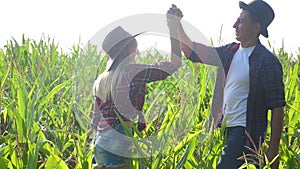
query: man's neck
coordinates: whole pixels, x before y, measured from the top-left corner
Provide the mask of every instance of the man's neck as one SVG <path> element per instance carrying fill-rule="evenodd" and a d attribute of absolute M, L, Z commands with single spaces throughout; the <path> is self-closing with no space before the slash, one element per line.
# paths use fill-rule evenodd
<path fill-rule="evenodd" d="M 250 39 L 246 41 L 241 41 L 241 46 L 242 48 L 246 48 L 254 46 L 258 43 L 259 39 L 257 38 L 252 38 L 254 39 Z"/>

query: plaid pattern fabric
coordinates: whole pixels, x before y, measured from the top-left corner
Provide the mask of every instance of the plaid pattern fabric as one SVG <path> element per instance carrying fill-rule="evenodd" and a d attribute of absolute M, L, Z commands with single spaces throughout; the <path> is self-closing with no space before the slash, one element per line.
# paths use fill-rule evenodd
<path fill-rule="evenodd" d="M 276 56 L 272 53 L 259 42 L 258 42 L 253 52 L 249 58 L 250 80 L 250 88 L 247 105 L 246 124 L 246 129 L 257 147 L 264 141 L 267 127 L 267 114 L 268 110 L 278 107 L 282 107 L 286 105 L 285 98 L 285 94 L 283 80 L 283 73 L 281 64 Z M 223 93 L 226 75 L 230 66 L 232 58 L 239 47 L 239 44 L 235 43 L 227 44 L 227 45 L 215 48 L 209 48 L 208 57 L 201 57 L 197 55 L 197 43 L 194 43 L 193 48 L 193 52 L 189 58 L 192 62 L 200 62 L 209 64 L 219 66 L 217 78 L 214 92 L 214 96 L 211 110 L 211 114 L 215 120 L 220 120 L 223 98 Z M 253 147 L 248 139 L 248 147 Z"/>
<path fill-rule="evenodd" d="M 170 62 L 160 62 L 155 64 L 131 64 L 126 67 L 124 71 L 118 76 L 117 85 L 113 89 L 111 94 L 113 99 L 104 103 L 100 98 L 95 97 L 94 111 L 93 116 L 92 125 L 96 130 L 101 131 L 120 123 L 117 116 L 115 112 L 121 115 L 122 119 L 125 121 L 134 121 L 138 120 L 139 124 L 139 129 L 141 130 L 145 127 L 145 123 L 142 112 L 141 112 L 144 104 L 146 92 L 146 83 L 164 79 L 177 70 L 175 68 Z"/>

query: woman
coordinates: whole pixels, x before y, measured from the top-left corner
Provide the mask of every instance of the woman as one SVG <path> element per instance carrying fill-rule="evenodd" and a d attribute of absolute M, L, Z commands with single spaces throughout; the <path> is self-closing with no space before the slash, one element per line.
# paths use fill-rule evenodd
<path fill-rule="evenodd" d="M 146 90 L 146 83 L 165 79 L 174 72 L 181 66 L 181 56 L 179 44 L 177 38 L 171 36 L 176 35 L 177 30 L 173 28 L 175 23 L 173 18 L 171 23 L 168 18 L 168 26 L 170 30 L 171 38 L 171 62 L 160 62 L 152 65 L 146 64 L 135 64 L 135 57 L 138 52 L 137 43 L 135 37 L 140 34 L 132 35 L 127 32 L 120 26 L 112 30 L 106 37 L 102 45 L 103 49 L 109 56 L 109 62 L 107 65 L 107 70 L 101 74 L 99 76 L 94 83 L 93 92 L 95 99 L 93 119 L 93 127 L 96 129 L 97 133 L 96 145 L 94 151 L 94 157 L 99 166 L 103 168 L 126 168 L 125 159 L 131 157 L 130 140 L 126 135 L 118 117 L 121 117 L 128 127 L 132 130 L 132 121 L 138 120 L 138 129 L 142 131 L 145 127 L 145 122 L 141 111 L 144 103 Z M 167 18 L 173 17 L 173 15 L 168 15 Z"/>

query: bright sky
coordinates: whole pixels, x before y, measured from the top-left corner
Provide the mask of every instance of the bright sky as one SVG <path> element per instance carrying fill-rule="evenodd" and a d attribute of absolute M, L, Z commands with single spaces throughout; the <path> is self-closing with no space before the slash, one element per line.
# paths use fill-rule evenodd
<path fill-rule="evenodd" d="M 172 3 L 176 4 L 183 12 L 184 16 L 184 20 L 195 27 L 207 37 L 217 41 L 222 24 L 223 26 L 223 41 L 228 43 L 234 41 L 234 30 L 232 26 L 237 17 L 239 16 L 240 10 L 238 6 L 238 0 L 184 0 L 128 0 L 124 1 L 118 0 L 20 0 L 4 0 L 0 2 L 0 18 L 1 22 L 0 33 L 0 48 L 3 48 L 7 41 L 14 37 L 17 41 L 21 41 L 22 34 L 32 39 L 39 40 L 43 34 L 52 38 L 63 48 L 71 48 L 72 45 L 78 43 L 80 38 L 83 44 L 86 44 L 96 33 L 104 27 L 122 18 L 138 14 L 151 13 L 165 14 Z M 299 34 L 300 26 L 299 19 L 300 13 L 298 0 L 266 0 L 273 8 L 275 12 L 275 18 L 273 22 L 269 27 L 269 39 L 274 46 L 281 46 L 283 38 L 286 50 L 294 52 L 300 47 L 300 38 Z M 146 42 L 139 42 L 139 47 L 143 49 L 156 44 L 157 38 L 149 38 Z M 261 41 L 266 45 L 266 38 L 261 36 Z M 243 1 L 249 4 L 250 0 Z M 140 23 L 134 23 L 138 27 Z"/>

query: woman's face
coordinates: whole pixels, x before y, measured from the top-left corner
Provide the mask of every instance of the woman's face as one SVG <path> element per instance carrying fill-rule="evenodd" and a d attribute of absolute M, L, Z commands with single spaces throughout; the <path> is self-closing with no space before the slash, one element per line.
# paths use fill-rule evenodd
<path fill-rule="evenodd" d="M 138 53 L 139 52 L 137 47 L 137 43 L 136 39 L 133 39 L 129 45 L 128 47 L 130 48 L 128 48 L 129 52 L 128 55 L 129 53 L 130 60 L 135 61 L 135 57 Z"/>

